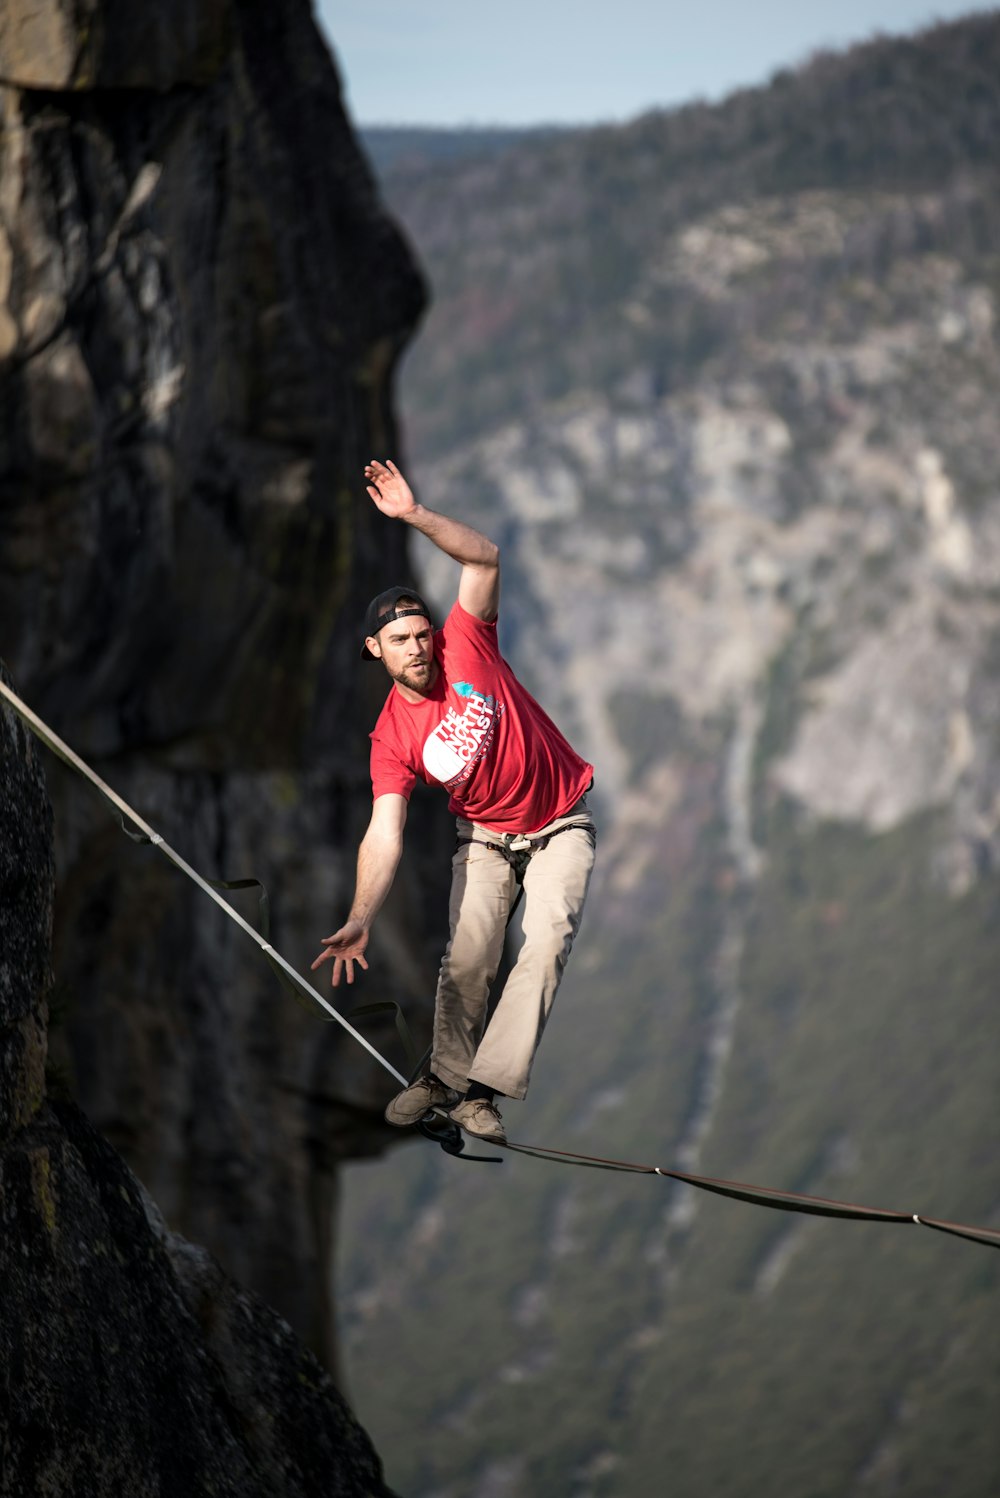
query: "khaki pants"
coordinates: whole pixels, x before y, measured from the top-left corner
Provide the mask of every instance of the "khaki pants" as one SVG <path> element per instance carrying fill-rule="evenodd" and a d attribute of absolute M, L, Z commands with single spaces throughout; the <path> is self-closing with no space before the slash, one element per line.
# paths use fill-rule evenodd
<path fill-rule="evenodd" d="M 454 855 L 450 907 L 451 938 L 441 963 L 436 999 L 431 1069 L 444 1083 L 463 1091 L 470 1076 L 510 1098 L 524 1098 L 528 1085 L 532 1063 L 580 922 L 594 860 L 595 832 L 585 796 L 567 815 L 532 834 L 533 842 L 548 838 L 530 857 L 524 879 L 523 946 L 486 1027 L 490 990 L 501 959 L 509 914 L 518 889 L 514 872 L 504 855 L 485 845 L 501 838 L 459 817 L 458 836 L 464 840 Z"/>

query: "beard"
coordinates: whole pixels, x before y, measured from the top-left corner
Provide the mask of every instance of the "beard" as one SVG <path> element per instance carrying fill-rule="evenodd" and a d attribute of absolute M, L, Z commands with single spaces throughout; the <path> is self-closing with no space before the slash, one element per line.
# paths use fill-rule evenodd
<path fill-rule="evenodd" d="M 437 662 L 433 659 L 425 663 L 405 667 L 398 671 L 389 673 L 393 681 L 421 695 L 428 695 L 436 681 L 438 673 Z"/>

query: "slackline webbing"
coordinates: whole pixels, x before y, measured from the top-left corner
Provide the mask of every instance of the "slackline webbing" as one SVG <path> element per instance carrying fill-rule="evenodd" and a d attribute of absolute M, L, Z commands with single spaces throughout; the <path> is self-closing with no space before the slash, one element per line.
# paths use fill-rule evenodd
<path fill-rule="evenodd" d="M 277 950 L 222 897 L 212 883 L 199 874 L 71 749 L 0 679 L 0 693 L 26 724 L 50 750 L 93 785 L 108 801 L 140 831 L 142 837 L 161 852 L 207 895 L 255 942 L 274 970 L 286 980 L 297 993 L 325 1011 L 325 1017 L 338 1023 L 386 1070 L 405 1087 L 408 1080 L 309 983 L 305 981 Z M 218 881 L 220 887 L 237 888 L 259 883 L 252 881 Z"/>
<path fill-rule="evenodd" d="M 1000 1249 L 1000 1230 L 962 1224 L 914 1213 L 888 1210 L 749 1184 L 701 1176 L 652 1165 L 603 1158 L 540 1146 L 468 1136 L 480 1144 L 555 1163 L 587 1168 L 656 1176 L 749 1204 L 796 1213 L 835 1218 L 903 1224 L 912 1223 Z M 220 888 L 262 888 L 257 880 L 209 881 L 203 878 L 81 759 L 0 679 L 0 694 L 46 746 L 92 785 L 141 831 L 138 836 L 122 825 L 129 836 L 157 847 L 255 942 L 272 966 L 297 996 L 326 1011 L 321 1017 L 336 1021 L 386 1070 L 406 1087 L 407 1079 L 332 1006 L 275 949 L 216 892 Z M 462 1158 L 465 1139 L 447 1113 L 434 1109 L 440 1127 L 424 1126 L 425 1136 L 438 1142 L 446 1152 Z M 378 1012 L 399 1007 L 391 1004 L 372 1004 L 352 1012 Z M 465 1156 L 467 1160 L 494 1160 L 498 1157 Z M 261 898 L 266 920 L 266 894 Z"/>
<path fill-rule="evenodd" d="M 908 1212 L 895 1211 L 732 1181 L 716 1179 L 656 1166 L 608 1160 L 535 1146 L 525 1146 L 509 1142 L 506 1147 L 513 1151 L 560 1163 L 573 1164 L 591 1168 L 650 1174 L 677 1181 L 708 1192 L 755 1205 L 801 1214 L 855 1220 L 905 1224 L 915 1223 L 1000 1248 L 1000 1231 L 947 1222 Z"/>

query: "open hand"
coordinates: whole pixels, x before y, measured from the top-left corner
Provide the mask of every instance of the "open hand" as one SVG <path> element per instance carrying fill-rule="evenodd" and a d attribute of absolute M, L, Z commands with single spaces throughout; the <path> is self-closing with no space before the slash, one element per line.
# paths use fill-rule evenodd
<path fill-rule="evenodd" d="M 408 484 L 394 462 L 388 460 L 387 465 L 373 459 L 364 469 L 368 492 L 379 510 L 389 518 L 403 519 L 416 508 L 416 502 Z"/>
<path fill-rule="evenodd" d="M 368 964 L 363 954 L 369 939 L 369 930 L 357 920 L 349 920 L 338 931 L 322 941 L 324 949 L 310 965 L 313 972 L 326 961 L 332 959 L 333 965 L 331 980 L 332 987 L 339 986 L 342 976 L 346 971 L 346 982 L 351 985 L 354 981 L 354 962 L 367 972 Z"/>

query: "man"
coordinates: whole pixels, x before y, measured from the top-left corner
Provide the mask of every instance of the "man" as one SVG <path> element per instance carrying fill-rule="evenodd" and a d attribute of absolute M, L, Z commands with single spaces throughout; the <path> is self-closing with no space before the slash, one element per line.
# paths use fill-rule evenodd
<path fill-rule="evenodd" d="M 444 1109 L 470 1134 L 500 1142 L 506 1139 L 495 1097 L 524 1098 L 537 1047 L 579 924 L 594 859 L 595 831 L 586 800 L 594 768 L 579 757 L 502 659 L 496 642 L 500 573 L 498 547 L 475 529 L 418 504 L 398 467 L 373 461 L 365 469 L 369 495 L 381 512 L 419 531 L 461 566 L 458 597 L 441 630 L 433 630 L 430 611 L 414 590 L 395 586 L 372 601 L 366 614 L 363 658 L 380 660 L 394 683 L 372 735 L 373 815 L 359 850 L 355 894 L 347 921 L 324 943 L 312 969 L 332 959 L 332 985 L 354 981 L 354 965 L 367 969 L 366 950 L 373 921 L 387 896 L 400 859 L 408 799 L 417 777 L 448 790 L 460 833 L 452 872 L 449 943 L 442 961 L 436 995 L 431 1069 L 389 1102 L 385 1117 L 394 1126 L 414 1125 L 432 1108 Z M 524 889 L 523 945 L 487 1026 L 487 1005 L 520 881 Z"/>

